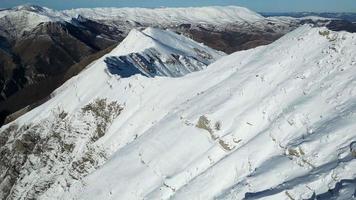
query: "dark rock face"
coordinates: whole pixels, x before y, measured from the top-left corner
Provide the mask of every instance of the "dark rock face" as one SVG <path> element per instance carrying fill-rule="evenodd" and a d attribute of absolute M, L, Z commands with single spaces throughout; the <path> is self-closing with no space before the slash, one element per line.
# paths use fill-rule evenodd
<path fill-rule="evenodd" d="M 93 55 L 106 49 L 112 46 L 118 42 L 110 38 L 98 37 L 99 32 L 93 32 L 83 26 L 74 26 L 73 24 L 64 22 L 52 22 L 48 23 L 42 23 L 30 32 L 26 32 L 19 38 L 9 41 L 4 37 L 0 37 L 0 86 L 1 90 L 0 101 L 0 126 L 4 121 L 7 115 L 48 96 L 53 90 L 60 86 L 63 82 L 69 78 L 67 72 L 73 66 L 80 64 L 84 60 L 86 61 L 81 64 L 86 64 L 99 57 Z M 106 28 L 100 27 L 104 30 Z"/>
<path fill-rule="evenodd" d="M 345 20 L 332 20 L 327 26 L 330 30 L 339 31 L 345 31 L 349 32 L 354 33 L 356 32 L 356 24 Z"/>
<path fill-rule="evenodd" d="M 124 36 L 124 32 L 115 27 L 109 26 L 106 25 L 99 22 L 94 21 L 83 17 L 79 15 L 77 18 L 73 18 L 72 21 L 72 23 L 77 24 L 84 27 L 89 31 L 97 35 L 103 35 L 105 38 L 110 39 L 116 41 L 120 41 L 124 39 L 123 34 Z M 104 42 L 102 41 L 101 41 L 97 43 L 100 45 L 100 42 Z"/>
<path fill-rule="evenodd" d="M 269 44 L 284 35 L 280 33 L 256 33 L 252 32 L 250 33 L 235 31 L 213 31 L 201 29 L 187 29 L 182 31 L 185 35 L 186 34 L 193 39 L 215 49 L 222 51 L 229 54 L 240 50 L 244 50 L 252 48 L 262 45 Z"/>

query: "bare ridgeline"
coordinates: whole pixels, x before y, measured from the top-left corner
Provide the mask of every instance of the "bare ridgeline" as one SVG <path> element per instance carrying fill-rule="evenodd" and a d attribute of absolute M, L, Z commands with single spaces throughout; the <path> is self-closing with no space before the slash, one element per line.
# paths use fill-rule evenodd
<path fill-rule="evenodd" d="M 356 37 L 354 24 L 344 20 L 316 17 L 293 18 L 284 16 L 266 17 L 241 7 L 166 8 L 154 9 L 132 8 L 104 8 L 57 11 L 37 6 L 21 6 L 0 11 L 1 114 L 7 124 L 0 128 L 0 199 L 216 199 L 355 199 L 356 139 Z"/>

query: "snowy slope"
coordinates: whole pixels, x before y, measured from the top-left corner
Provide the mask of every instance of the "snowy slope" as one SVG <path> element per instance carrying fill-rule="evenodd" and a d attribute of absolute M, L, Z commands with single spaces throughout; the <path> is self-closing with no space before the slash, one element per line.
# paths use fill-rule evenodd
<path fill-rule="evenodd" d="M 334 195 L 350 200 L 355 191 L 356 167 L 356 105 L 356 35 L 344 32 L 331 32 L 324 29 L 304 26 L 288 34 L 273 44 L 246 51 L 238 52 L 225 57 L 210 65 L 207 69 L 178 78 L 157 77 L 153 78 L 137 75 L 124 78 L 106 72 L 104 58 L 98 60 L 77 76 L 67 82 L 53 94 L 54 98 L 1 129 L 3 141 L 11 157 L 22 156 L 16 150 L 18 143 L 34 146 L 30 152 L 44 150 L 42 154 L 30 153 L 20 170 L 21 176 L 11 194 L 18 199 L 40 195 L 41 199 L 241 199 L 305 199 L 315 197 L 324 199 Z M 37 142 L 27 139 L 31 135 L 38 137 Z M 156 29 L 146 29 L 143 33 L 150 34 Z"/>
<path fill-rule="evenodd" d="M 355 64 L 356 42 L 355 35 L 344 33 L 331 33 L 327 36 L 320 35 L 324 30 L 303 27 L 269 46 L 230 55 L 212 65 L 205 71 L 187 76 L 179 80 L 155 80 L 148 85 L 147 80 L 138 78 L 138 82 L 145 85 L 138 116 L 130 109 L 129 120 L 124 115 L 120 116 L 101 141 L 105 145 L 115 146 L 113 156 L 101 169 L 84 179 L 84 187 L 72 193 L 80 199 L 139 199 L 143 197 L 150 199 L 209 199 L 214 197 L 232 199 L 269 197 L 273 199 L 302 199 L 325 193 L 339 183 L 348 181 L 353 185 L 356 175 L 355 162 L 350 147 L 356 140 L 355 91 Z M 196 127 L 198 119 L 205 115 L 210 121 L 211 130 L 207 131 Z M 172 92 L 172 88 L 181 88 L 172 94 L 175 98 L 161 98 Z M 221 124 L 220 130 L 214 130 L 214 124 L 219 120 Z M 141 126 L 152 122 L 154 124 L 143 129 Z M 346 194 L 348 190 L 340 190 Z"/>
<path fill-rule="evenodd" d="M 56 91 L 53 95 L 64 94 L 69 102 L 58 101 L 54 104 L 63 103 L 74 108 L 83 103 L 89 106 L 80 110 L 80 114 L 72 118 L 78 122 L 63 121 L 70 111 L 64 111 L 60 105 L 55 105 L 55 110 L 48 112 L 40 109 L 27 116 L 34 119 L 22 121 L 26 124 L 17 130 L 17 122 L 2 130 L 0 136 L 0 195 L 0 199 L 7 197 L 11 199 L 36 198 L 54 184 L 67 185 L 96 169 L 107 158 L 105 148 L 99 147 L 94 144 L 105 133 L 108 126 L 121 111 L 124 105 L 101 98 L 97 100 L 96 96 L 98 92 L 109 92 L 107 87 L 113 89 L 115 83 L 120 82 L 121 78 L 134 77 L 144 75 L 145 77 L 164 76 L 176 77 L 206 68 L 207 65 L 215 61 L 225 54 L 198 43 L 190 39 L 167 30 L 163 30 L 148 28 L 142 31 L 133 29 L 124 41 L 111 52 L 93 63 L 77 77 L 74 78 Z M 122 88 L 117 88 L 118 94 L 133 86 L 129 84 Z M 93 158 L 88 163 L 88 156 L 97 155 Z M 88 104 L 94 100 L 94 107 Z M 32 177 L 41 177 L 34 181 Z M 139 93 L 131 95 L 139 97 Z M 95 105 L 101 108 L 94 109 Z M 75 151 L 75 155 L 70 152 Z"/>

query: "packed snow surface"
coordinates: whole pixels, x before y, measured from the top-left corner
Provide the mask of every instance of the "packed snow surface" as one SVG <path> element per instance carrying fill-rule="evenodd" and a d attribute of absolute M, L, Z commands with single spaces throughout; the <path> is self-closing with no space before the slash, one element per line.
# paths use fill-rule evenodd
<path fill-rule="evenodd" d="M 76 127 L 71 135 L 82 135 L 93 130 L 78 122 L 85 119 L 88 126 L 96 123 L 95 119 L 79 114 L 85 106 L 99 99 L 121 103 L 123 109 L 114 117 L 102 136 L 94 142 L 95 148 L 103 148 L 108 156 L 101 166 L 82 179 L 62 185 L 63 179 L 41 195 L 42 199 L 228 199 L 305 199 L 317 197 L 351 199 L 355 189 L 356 167 L 356 35 L 344 32 L 333 32 L 325 29 L 303 26 L 269 45 L 246 51 L 237 52 L 222 58 L 200 71 L 179 78 L 159 77 L 152 78 L 138 74 L 125 78 L 107 72 L 104 58 L 97 60 L 54 92 L 52 99 L 18 119 L 11 125 L 38 124 L 53 118 L 54 111 L 60 109 L 69 114 L 62 119 Z M 71 156 L 79 157 L 77 145 Z M 122 50 L 116 49 L 111 52 L 112 56 Z M 143 32 L 148 35 L 154 29 L 149 29 Z M 38 177 L 47 177 L 47 173 Z"/>

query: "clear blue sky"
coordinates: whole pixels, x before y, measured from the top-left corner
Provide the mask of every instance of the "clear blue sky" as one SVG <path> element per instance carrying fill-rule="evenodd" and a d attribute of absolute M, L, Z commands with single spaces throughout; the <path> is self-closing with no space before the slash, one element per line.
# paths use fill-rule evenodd
<path fill-rule="evenodd" d="M 24 4 L 32 4 L 49 7 L 55 9 L 66 9 L 84 7 L 163 7 L 176 7 L 199 6 L 222 5 L 236 5 L 246 7 L 259 12 L 265 12 L 306 11 L 329 12 L 356 12 L 356 0 L 0 0 L 0 8 L 6 8 Z"/>

